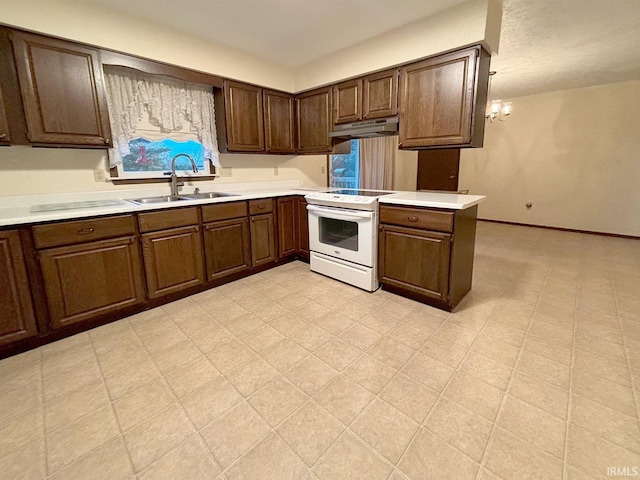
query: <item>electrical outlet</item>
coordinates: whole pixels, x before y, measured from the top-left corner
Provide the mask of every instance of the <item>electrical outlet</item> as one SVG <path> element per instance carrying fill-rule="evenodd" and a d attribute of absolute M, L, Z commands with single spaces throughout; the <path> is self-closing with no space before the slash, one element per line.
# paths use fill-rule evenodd
<path fill-rule="evenodd" d="M 321 174 L 325 174 L 325 166 L 321 166 L 320 172 Z"/>
<path fill-rule="evenodd" d="M 232 175 L 232 167 L 221 167 L 220 170 L 220 176 L 223 177 L 231 177 Z"/>
<path fill-rule="evenodd" d="M 94 172 L 94 178 L 95 182 L 105 182 L 106 180 L 106 174 L 105 170 L 101 169 L 95 169 Z"/>
<path fill-rule="evenodd" d="M 274 176 L 278 176 L 279 175 L 279 171 L 277 166 L 274 166 L 273 172 Z"/>

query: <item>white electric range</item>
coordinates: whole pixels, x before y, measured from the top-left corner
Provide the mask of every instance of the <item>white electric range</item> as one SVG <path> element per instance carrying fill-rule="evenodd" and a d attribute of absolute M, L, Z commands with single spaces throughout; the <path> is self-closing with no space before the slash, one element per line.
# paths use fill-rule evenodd
<path fill-rule="evenodd" d="M 376 291 L 379 287 L 377 270 L 378 198 L 395 193 L 382 191 L 350 189 L 315 191 L 304 196 L 308 203 L 310 258 L 311 270 L 350 284 L 368 291 Z"/>

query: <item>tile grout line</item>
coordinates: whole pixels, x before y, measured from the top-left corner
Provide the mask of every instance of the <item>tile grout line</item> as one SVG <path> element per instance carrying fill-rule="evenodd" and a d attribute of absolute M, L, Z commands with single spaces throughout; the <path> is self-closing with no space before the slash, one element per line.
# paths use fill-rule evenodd
<path fill-rule="evenodd" d="M 628 375 L 630 380 L 630 387 L 635 401 L 634 401 L 636 409 L 636 421 L 640 430 L 640 389 L 636 389 L 635 381 L 635 377 L 632 373 L 632 367 L 631 369 L 628 341 L 622 322 L 620 315 L 618 293 L 617 289 L 614 286 L 614 298 L 616 313 L 618 324 L 622 338 Z"/>
<path fill-rule="evenodd" d="M 93 339 L 89 334 L 89 339 L 93 348 L 96 362 L 97 363 L 103 385 L 107 393 L 109 400 L 109 404 L 111 412 L 114 418 L 119 431 L 119 436 L 124 446 L 127 453 L 127 457 L 129 461 L 131 468 L 135 477 L 135 468 L 128 448 L 124 438 L 124 433 L 121 427 L 120 422 L 116 414 L 114 406 L 114 401 L 110 394 L 109 390 L 107 386 L 102 366 L 98 358 Z M 132 328 L 135 336 L 139 338 L 136 331 Z M 128 318 L 126 320 L 129 325 L 130 325 Z"/>
<path fill-rule="evenodd" d="M 434 411 L 440 403 L 446 389 L 449 385 L 469 354 L 473 345 L 480 334 L 484 330 L 489 318 L 499 303 L 498 301 L 493 307 L 487 316 L 481 329 L 476 334 L 473 341 L 470 343 L 461 359 L 446 383 L 440 391 L 438 396 L 422 421 L 419 425 L 417 430 L 405 448 L 394 467 L 404 474 L 398 465 L 402 462 L 412 444 L 419 434 L 421 428 L 428 429 L 425 425 Z M 451 318 L 451 314 L 441 320 L 442 321 L 427 338 L 421 347 L 416 352 L 412 358 L 416 356 L 428 341 L 433 337 L 440 338 L 434 334 Z M 454 445 L 452 445 L 446 440 L 436 434 L 440 438 L 446 443 L 462 453 L 476 463 L 478 463 Z M 389 480 L 393 474 L 393 470 L 387 479 Z M 404 364 L 406 365 L 411 359 Z"/>
<path fill-rule="evenodd" d="M 49 447 L 47 438 L 46 425 L 46 415 L 44 374 L 44 370 L 42 362 L 42 349 L 38 348 L 38 361 L 40 377 L 41 389 L 40 395 L 42 407 L 42 422 L 44 449 L 44 467 L 45 465 L 44 477 L 47 478 L 49 477 Z"/>
<path fill-rule="evenodd" d="M 480 462 L 480 467 L 476 475 L 476 480 L 480 480 L 481 478 L 482 472 L 485 467 L 488 453 L 493 443 L 495 431 L 498 425 L 504 406 L 506 403 L 513 380 L 519 364 L 530 329 L 532 324 L 536 309 L 539 304 L 549 275 L 550 267 L 548 264 L 545 271 L 545 277 L 543 282 L 531 315 L 528 322 L 519 351 L 513 366 L 501 401 L 493 423 L 491 431 Z"/>
<path fill-rule="evenodd" d="M 191 339 L 182 328 L 173 318 L 170 313 L 165 311 L 166 314 L 178 328 L 201 354 L 211 363 L 213 367 L 220 375 L 220 377 L 225 379 L 242 399 L 240 402 L 232 406 L 221 413 L 199 429 L 185 410 L 180 399 L 171 385 L 166 379 L 165 374 L 160 371 L 161 375 L 173 392 L 180 409 L 194 429 L 194 432 L 189 437 L 197 435 L 205 447 L 208 455 L 220 469 L 219 475 L 222 475 L 226 472 L 241 459 L 259 443 L 263 441 L 274 429 L 270 425 L 270 430 L 256 442 L 252 445 L 250 449 L 245 452 L 232 462 L 227 468 L 223 468 L 218 460 L 208 446 L 200 431 L 213 423 L 233 409 L 244 403 L 254 410 L 259 417 L 264 420 L 263 418 L 248 401 L 248 397 L 244 396 L 233 383 L 228 380 L 226 373 L 221 372 L 208 358 L 207 354 L 201 348 L 194 344 Z M 241 342 L 247 348 L 259 355 L 244 342 L 242 338 L 232 332 L 223 324 L 216 320 L 213 314 L 204 309 L 198 304 L 197 306 L 209 316 L 214 321 L 217 323 L 235 339 Z M 185 441 L 183 441 L 161 456 L 142 470 L 136 476 L 142 473 L 155 463 L 164 457 L 172 451 L 179 445 Z M 213 379 L 189 393 L 197 391 L 215 380 Z M 231 371 L 244 365 L 255 357 L 252 358 L 234 367 Z M 180 367 L 178 367 L 166 373 L 170 373 Z M 232 299 L 230 299 L 236 304 L 242 306 Z M 222 345 L 225 345 L 230 342 L 226 342 Z M 152 360 L 155 363 L 152 356 L 150 355 Z M 209 354 L 215 350 L 214 348 Z"/>
<path fill-rule="evenodd" d="M 569 477 L 568 462 L 569 439 L 570 433 L 571 415 L 573 402 L 573 386 L 575 362 L 576 357 L 575 350 L 575 342 L 578 325 L 578 313 L 580 289 L 579 284 L 576 284 L 574 302 L 574 311 L 572 329 L 570 366 L 569 373 L 569 385 L 567 402 L 565 426 L 563 462 L 563 480 L 568 480 Z"/>
<path fill-rule="evenodd" d="M 90 335 L 88 335 L 89 341 L 92 347 L 96 363 L 100 372 L 100 380 L 107 393 L 108 401 L 108 405 L 100 406 L 88 412 L 69 423 L 61 426 L 51 432 L 52 433 L 56 432 L 89 416 L 101 408 L 109 406 L 118 428 L 118 435 L 106 440 L 85 453 L 73 461 L 63 466 L 54 472 L 48 473 L 49 468 L 47 455 L 47 474 L 46 478 L 50 478 L 62 470 L 78 463 L 87 457 L 113 439 L 119 437 L 124 441 L 123 435 L 116 415 L 113 409 L 113 403 L 105 383 L 102 369 L 98 360 L 93 341 Z M 54 399 L 56 399 L 69 395 L 87 386 L 83 386 L 65 395 L 60 395 Z M 77 363 L 70 368 L 77 367 Z M 134 465 L 131 463 L 132 469 Z M 46 442 L 46 435 L 45 436 L 45 444 Z M 129 461 L 131 462 L 129 454 Z"/>
<path fill-rule="evenodd" d="M 396 371 L 392 377 L 389 380 L 381 389 L 379 393 L 375 394 L 360 384 L 356 381 L 347 376 L 344 372 L 352 365 L 365 355 L 366 355 L 368 351 L 372 349 L 375 344 L 382 338 L 388 334 L 381 334 L 379 338 L 374 343 L 370 345 L 365 349 L 361 350 L 361 354 L 357 357 L 350 363 L 346 366 L 335 376 L 314 394 L 315 395 L 327 385 L 337 378 L 338 376 L 343 375 L 348 379 L 352 381 L 369 393 L 373 394 L 371 400 L 367 403 L 348 425 L 344 424 L 341 420 L 337 419 L 341 424 L 345 426 L 344 430 L 326 449 L 316 460 L 311 467 L 309 467 L 311 471 L 315 468 L 328 453 L 339 440 L 344 436 L 347 431 L 362 441 L 366 446 L 370 450 L 377 456 L 387 463 L 392 465 L 391 475 L 396 467 L 383 456 L 377 450 L 350 428 L 371 404 L 377 399 L 384 401 L 383 399 L 379 398 L 379 395 L 390 382 L 399 374 L 401 369 L 396 369 L 393 367 Z M 334 418 L 337 418 L 329 412 L 321 405 L 311 396 L 311 400 L 315 402 L 317 405 Z M 407 363 L 417 354 L 419 350 L 416 350 L 412 356 L 403 364 L 403 367 Z M 354 325 L 355 324 L 363 325 L 359 321 L 367 315 L 365 315 L 354 321 Z M 336 339 L 341 337 L 333 335 Z M 343 332 L 352 327 L 351 326 L 344 330 Z M 377 333 L 381 333 L 378 331 L 373 329 Z M 406 314 L 405 317 L 409 315 L 409 313 Z M 377 361 L 381 361 L 373 357 Z M 399 320 L 398 323 L 402 321 L 403 320 Z M 383 362 L 385 365 L 391 367 Z M 354 346 L 354 348 L 360 349 Z M 426 343 L 426 339 L 424 343 L 422 344 Z M 407 415 L 402 412 L 404 415 Z M 388 303 L 388 301 L 384 303 Z M 428 338 L 430 338 L 431 334 Z M 354 345 L 348 344 L 352 346 Z M 389 403 L 385 401 L 385 403 Z"/>

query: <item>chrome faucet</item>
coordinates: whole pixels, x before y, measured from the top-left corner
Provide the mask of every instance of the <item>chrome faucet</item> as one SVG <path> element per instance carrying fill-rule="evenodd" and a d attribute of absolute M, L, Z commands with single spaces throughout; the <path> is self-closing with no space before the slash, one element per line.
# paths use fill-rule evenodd
<path fill-rule="evenodd" d="M 178 188 L 184 185 L 182 178 L 179 182 L 176 175 L 176 159 L 182 156 L 188 158 L 191 163 L 194 174 L 198 172 L 197 166 L 193 158 L 187 154 L 183 153 L 179 153 L 172 158 L 171 163 L 171 196 L 178 196 Z"/>

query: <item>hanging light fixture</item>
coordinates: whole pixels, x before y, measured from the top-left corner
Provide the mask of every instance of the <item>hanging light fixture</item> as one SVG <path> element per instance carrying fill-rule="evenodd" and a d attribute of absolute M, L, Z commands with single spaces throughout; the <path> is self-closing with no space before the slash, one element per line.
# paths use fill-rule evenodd
<path fill-rule="evenodd" d="M 502 121 L 506 120 L 508 116 L 512 113 L 512 102 L 504 102 L 500 99 L 496 99 L 488 102 L 486 109 L 485 117 L 492 123 L 496 120 Z M 490 97 L 491 91 L 491 84 L 492 78 L 496 73 L 495 71 L 491 71 L 489 74 L 488 97 Z"/>

